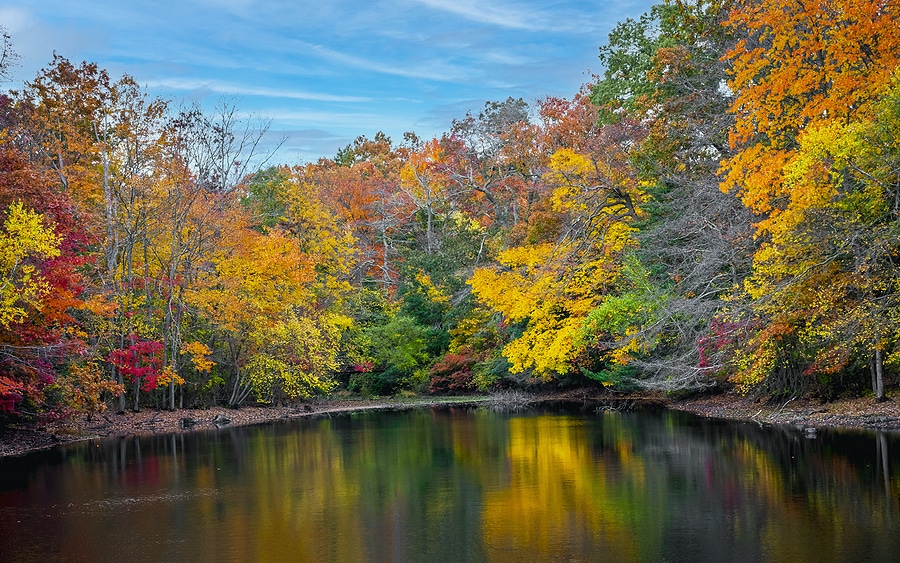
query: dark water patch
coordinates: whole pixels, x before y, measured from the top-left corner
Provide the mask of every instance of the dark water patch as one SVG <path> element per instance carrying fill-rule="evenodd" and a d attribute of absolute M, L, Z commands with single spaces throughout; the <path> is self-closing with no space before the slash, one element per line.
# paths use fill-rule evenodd
<path fill-rule="evenodd" d="M 561 403 L 499 413 L 488 408 L 450 407 L 348 414 L 186 434 L 86 442 L 0 461 L 0 561 L 608 561 L 890 561 L 900 552 L 900 441 L 895 433 L 818 430 L 814 436 L 795 426 L 772 427 L 699 418 L 682 412 L 597 410 L 595 405 Z"/>

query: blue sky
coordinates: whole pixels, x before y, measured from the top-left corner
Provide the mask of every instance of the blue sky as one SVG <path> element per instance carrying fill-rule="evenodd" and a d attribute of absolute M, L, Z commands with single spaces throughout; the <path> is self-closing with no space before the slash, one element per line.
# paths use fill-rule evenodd
<path fill-rule="evenodd" d="M 645 13 L 654 2 L 643 0 L 576 1 L 487 0 L 294 0 L 0 0 L 0 24 L 6 28 L 21 59 L 8 88 L 18 88 L 52 60 L 53 50 L 77 64 L 84 60 L 98 63 L 116 78 L 127 72 L 152 93 L 178 102 L 195 100 L 209 107 L 222 98 L 233 101 L 241 112 L 272 119 L 271 138 L 287 138 L 275 160 L 292 165 L 332 155 L 359 135 L 372 136 L 381 129 L 399 143 L 405 130 L 426 138 L 439 135 L 468 110 L 478 113 L 486 101 L 521 97 L 530 103 L 549 95 L 571 97 L 592 74 L 601 72 L 597 52 L 615 23 Z"/>

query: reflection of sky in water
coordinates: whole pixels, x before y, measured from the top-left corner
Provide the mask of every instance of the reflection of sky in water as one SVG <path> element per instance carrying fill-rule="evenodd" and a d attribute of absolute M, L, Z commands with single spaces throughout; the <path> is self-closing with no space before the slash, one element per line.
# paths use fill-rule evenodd
<path fill-rule="evenodd" d="M 813 440 L 794 427 L 771 428 L 700 419 L 677 413 L 495 413 L 485 410 L 437 409 L 389 413 L 365 413 L 195 434 L 87 443 L 0 463 L 0 560 L 101 560 L 111 553 L 145 561 L 291 560 L 296 561 L 664 561 L 792 561 L 891 560 L 900 548 L 897 464 L 900 447 L 896 434 L 820 431 Z"/>

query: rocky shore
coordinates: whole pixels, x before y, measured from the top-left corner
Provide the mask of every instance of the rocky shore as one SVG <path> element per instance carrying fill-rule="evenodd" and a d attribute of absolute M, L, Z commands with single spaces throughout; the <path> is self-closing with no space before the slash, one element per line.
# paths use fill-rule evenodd
<path fill-rule="evenodd" d="M 573 401 L 596 402 L 605 408 L 630 408 L 642 402 L 688 412 L 707 417 L 753 421 L 762 424 L 789 424 L 807 427 L 849 427 L 900 431 L 900 402 L 890 400 L 879 403 L 872 398 L 848 399 L 827 403 L 805 399 L 799 399 L 782 402 L 765 402 L 729 394 L 722 394 L 684 400 L 673 400 L 657 397 L 618 397 L 600 396 L 582 391 L 563 394 L 503 397 L 383 399 L 379 400 L 332 399 L 281 407 L 251 406 L 234 409 L 220 407 L 205 409 L 185 409 L 173 411 L 147 409 L 137 412 L 95 414 L 89 421 L 85 416 L 60 421 L 10 427 L 0 430 L 0 457 L 15 456 L 69 442 L 94 438 L 188 432 L 226 426 L 239 426 L 332 413 L 379 409 L 406 408 L 498 402 L 535 403 L 550 401 Z"/>

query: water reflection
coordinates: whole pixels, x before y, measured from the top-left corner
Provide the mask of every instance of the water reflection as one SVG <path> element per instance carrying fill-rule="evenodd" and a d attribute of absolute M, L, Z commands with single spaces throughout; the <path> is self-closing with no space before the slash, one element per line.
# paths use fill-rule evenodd
<path fill-rule="evenodd" d="M 185 435 L 89 442 L 0 463 L 0 561 L 97 561 L 102 559 L 148 561 L 773 561 L 889 561 L 900 551 L 898 508 L 898 435 L 881 432 L 819 432 L 813 437 L 798 428 L 773 428 L 700 419 L 679 413 L 608 413 L 541 411 L 501 414 L 481 409 L 435 409 L 329 417 Z"/>

